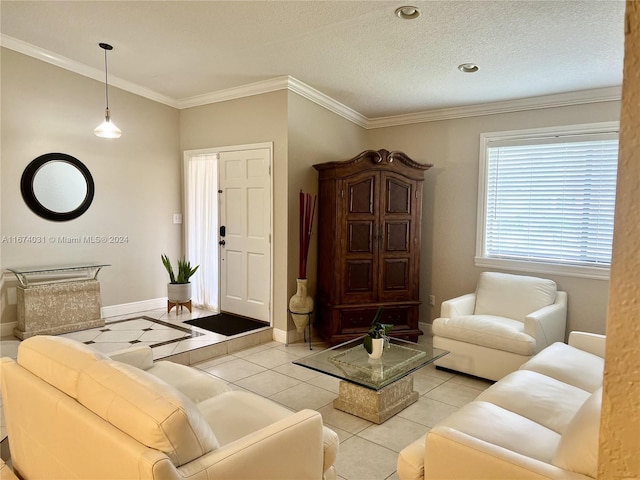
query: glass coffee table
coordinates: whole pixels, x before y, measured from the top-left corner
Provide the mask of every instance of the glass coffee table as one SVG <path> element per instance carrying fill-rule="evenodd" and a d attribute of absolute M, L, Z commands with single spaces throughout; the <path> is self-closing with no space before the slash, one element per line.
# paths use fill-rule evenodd
<path fill-rule="evenodd" d="M 292 363 L 341 379 L 338 398 L 334 402 L 334 408 L 350 413 L 378 424 L 382 423 L 411 404 L 417 401 L 419 394 L 413 390 L 413 372 L 449 353 L 448 351 L 437 349 L 429 345 L 419 344 L 391 337 L 389 346 L 385 348 L 382 357 L 376 360 L 370 359 L 363 345 L 364 336 L 297 360 Z"/>

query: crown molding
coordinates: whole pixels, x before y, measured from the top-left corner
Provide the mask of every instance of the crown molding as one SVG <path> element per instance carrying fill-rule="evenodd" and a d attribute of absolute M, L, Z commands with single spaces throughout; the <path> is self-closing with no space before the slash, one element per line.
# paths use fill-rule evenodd
<path fill-rule="evenodd" d="M 622 87 L 618 86 L 512 100 L 457 107 L 436 109 L 415 113 L 373 118 L 368 118 L 358 112 L 291 76 L 283 76 L 242 86 L 181 99 L 175 99 L 128 81 L 110 75 L 109 85 L 178 109 L 189 108 L 287 89 L 366 129 L 372 129 L 469 117 L 516 112 L 531 110 L 620 100 Z M 0 45 L 4 47 L 101 82 L 104 75 L 102 71 L 3 34 L 0 37 Z"/>
<path fill-rule="evenodd" d="M 295 93 L 317 104 L 362 127 L 367 128 L 369 120 L 361 114 L 291 76 L 281 76 L 275 78 L 246 85 L 182 99 L 178 101 L 178 108 L 189 108 L 266 93 L 285 89 Z"/>
<path fill-rule="evenodd" d="M 370 119 L 319 91 L 300 81 L 293 77 L 289 76 L 288 89 L 293 92 L 315 103 L 364 128 L 369 128 Z"/>
<path fill-rule="evenodd" d="M 374 118 L 369 120 L 367 128 L 371 129 L 403 125 L 468 117 L 517 112 L 531 110 L 593 103 L 613 101 L 619 101 L 621 97 L 622 86 L 609 87 L 534 97 L 505 101 L 457 107 L 437 109 L 409 114 Z"/>
<path fill-rule="evenodd" d="M 181 109 L 206 105 L 256 95 L 287 89 L 289 76 L 281 76 L 270 79 L 241 86 L 212 92 L 200 95 L 184 98 L 177 101 L 178 108 Z"/>
<path fill-rule="evenodd" d="M 94 68 L 42 48 L 30 44 L 3 34 L 0 37 L 0 45 L 4 47 L 53 65 L 73 72 L 86 77 L 91 78 L 100 82 L 104 82 L 104 70 Z M 109 86 L 118 88 L 123 90 L 149 99 L 178 109 L 178 101 L 170 97 L 158 93 L 152 90 L 122 79 L 116 76 L 109 75 Z"/>

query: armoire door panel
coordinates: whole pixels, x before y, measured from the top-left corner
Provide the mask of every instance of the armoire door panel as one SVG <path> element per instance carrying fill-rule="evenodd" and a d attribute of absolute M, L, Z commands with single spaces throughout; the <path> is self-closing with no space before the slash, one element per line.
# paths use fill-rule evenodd
<path fill-rule="evenodd" d="M 347 253 L 373 253 L 373 240 L 374 228 L 373 221 L 349 221 L 347 224 Z"/>
<path fill-rule="evenodd" d="M 402 213 L 407 214 L 411 214 L 411 199 L 412 187 L 411 183 L 402 182 L 396 178 L 391 177 L 387 177 L 385 183 L 386 214 Z"/>
<path fill-rule="evenodd" d="M 346 275 L 345 294 L 353 294 L 372 293 L 374 288 L 373 261 L 371 260 L 346 260 Z"/>
<path fill-rule="evenodd" d="M 409 219 L 404 221 L 400 221 L 386 222 L 385 227 L 384 249 L 388 252 L 409 252 L 410 248 L 410 223 Z"/>
<path fill-rule="evenodd" d="M 373 215 L 374 213 L 374 197 L 375 179 L 370 177 L 348 185 L 348 213 L 365 213 Z"/>
<path fill-rule="evenodd" d="M 409 288 L 409 279 L 410 263 L 408 258 L 386 258 L 381 264 L 383 269 L 382 282 L 381 288 L 385 293 L 391 291 L 407 291 Z"/>

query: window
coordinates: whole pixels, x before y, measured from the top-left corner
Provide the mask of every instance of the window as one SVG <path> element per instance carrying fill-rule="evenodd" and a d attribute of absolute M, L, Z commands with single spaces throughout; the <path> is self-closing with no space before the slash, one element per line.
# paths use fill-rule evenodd
<path fill-rule="evenodd" d="M 618 147 L 618 122 L 534 130 L 486 133 L 481 135 L 480 158 L 478 230 L 476 260 L 476 266 L 499 268 L 541 273 L 574 275 L 595 278 L 608 278 L 612 246 Z"/>

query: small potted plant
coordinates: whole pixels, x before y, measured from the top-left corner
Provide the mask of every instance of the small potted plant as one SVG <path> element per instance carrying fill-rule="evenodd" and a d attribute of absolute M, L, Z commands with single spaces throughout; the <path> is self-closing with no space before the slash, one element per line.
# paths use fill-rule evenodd
<path fill-rule="evenodd" d="M 198 270 L 199 266 L 191 267 L 190 262 L 184 258 L 178 259 L 178 273 L 176 277 L 170 261 L 166 254 L 161 255 L 162 262 L 166 269 L 169 275 L 170 281 L 168 285 L 168 300 L 176 304 L 188 302 L 191 298 L 191 285 L 189 280 L 194 273 Z"/>
<path fill-rule="evenodd" d="M 393 327 L 393 325 L 380 323 L 383 308 L 381 305 L 378 309 L 370 326 L 367 335 L 364 337 L 363 344 L 368 353 L 370 358 L 374 359 L 378 359 L 382 356 L 385 343 L 389 345 L 389 334 Z"/>

